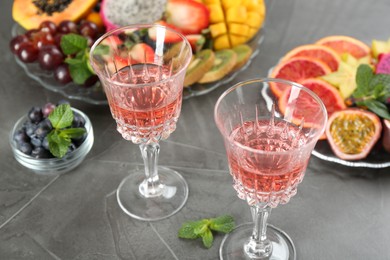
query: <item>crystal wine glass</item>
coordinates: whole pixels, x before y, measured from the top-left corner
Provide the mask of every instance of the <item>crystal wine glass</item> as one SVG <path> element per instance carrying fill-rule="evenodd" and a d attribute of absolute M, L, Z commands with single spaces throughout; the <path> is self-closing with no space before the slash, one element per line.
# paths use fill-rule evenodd
<path fill-rule="evenodd" d="M 298 185 L 302 180 L 312 151 L 318 139 L 323 133 L 327 120 L 326 110 L 321 100 L 310 90 L 296 83 L 278 79 L 255 79 L 239 83 L 224 92 L 216 103 L 214 114 L 216 123 L 224 139 L 230 171 L 233 178 L 233 187 L 237 191 L 238 197 L 246 201 L 250 207 L 254 223 L 247 223 L 239 226 L 224 238 L 220 248 L 220 259 L 295 259 L 296 255 L 295 249 L 292 241 L 286 233 L 275 227 L 267 224 L 271 209 L 286 203 L 296 194 Z M 279 96 L 272 94 L 276 88 L 283 90 L 283 94 Z"/>
<path fill-rule="evenodd" d="M 159 152 L 160 148 L 159 141 L 167 138 L 175 130 L 177 121 L 181 110 L 183 85 L 186 69 L 191 59 L 192 53 L 190 44 L 183 35 L 169 28 L 159 25 L 132 25 L 108 32 L 96 41 L 90 50 L 90 62 L 101 82 L 107 98 L 112 115 L 117 124 L 117 129 L 123 138 L 139 145 L 144 162 L 145 169 L 131 174 L 121 182 L 117 190 L 117 200 L 124 212 L 137 219 L 151 221 L 162 219 L 173 215 L 183 207 L 188 197 L 188 185 L 182 176 L 176 171 L 163 167 L 157 166 Z"/>

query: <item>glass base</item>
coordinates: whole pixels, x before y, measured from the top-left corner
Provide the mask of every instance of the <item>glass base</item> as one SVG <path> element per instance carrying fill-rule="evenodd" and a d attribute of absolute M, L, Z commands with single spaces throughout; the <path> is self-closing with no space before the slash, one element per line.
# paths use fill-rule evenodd
<path fill-rule="evenodd" d="M 226 235 L 222 241 L 219 252 L 221 260 L 225 260 L 232 259 L 237 260 L 246 259 L 244 260 L 253 259 L 257 259 L 255 258 L 250 258 L 245 254 L 244 249 L 244 244 L 248 241 L 252 234 L 254 223 L 251 222 L 239 225 L 230 233 Z M 267 227 L 267 237 L 272 243 L 273 250 L 271 256 L 264 258 L 257 258 L 258 259 L 281 260 L 296 260 L 296 251 L 293 243 L 290 237 L 285 233 L 281 230 L 273 226 L 268 224 Z"/>
<path fill-rule="evenodd" d="M 170 217 L 179 211 L 183 207 L 187 200 L 188 196 L 188 185 L 184 178 L 177 171 L 162 167 L 158 167 L 158 174 L 162 184 L 164 184 L 164 189 L 160 196 L 145 198 L 140 192 L 140 184 L 144 181 L 145 177 L 144 171 L 137 171 L 133 172 L 120 183 L 116 194 L 119 205 L 125 213 L 134 218 L 145 221 L 155 221 Z"/>

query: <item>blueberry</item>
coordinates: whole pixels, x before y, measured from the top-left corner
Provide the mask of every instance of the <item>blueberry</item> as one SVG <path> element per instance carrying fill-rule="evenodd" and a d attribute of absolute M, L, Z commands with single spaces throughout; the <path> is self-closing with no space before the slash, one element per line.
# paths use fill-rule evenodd
<path fill-rule="evenodd" d="M 73 138 L 72 141 L 76 146 L 77 147 L 78 147 L 83 143 L 87 136 L 87 133 L 86 133 L 82 136 L 77 138 Z"/>
<path fill-rule="evenodd" d="M 72 126 L 74 128 L 84 127 L 85 123 L 85 119 L 81 115 L 77 113 L 73 113 L 74 117 L 73 119 Z"/>
<path fill-rule="evenodd" d="M 42 139 L 43 138 L 53 129 L 52 125 L 49 119 L 46 118 L 38 124 L 35 130 L 35 134 L 37 137 Z"/>
<path fill-rule="evenodd" d="M 19 131 L 18 129 L 14 135 L 14 139 L 18 144 L 22 142 L 29 142 L 30 140 L 29 136 L 26 133 L 24 129 L 19 129 Z"/>
<path fill-rule="evenodd" d="M 43 120 L 43 114 L 41 108 L 39 107 L 32 107 L 28 113 L 28 117 L 31 122 L 36 124 Z"/>
<path fill-rule="evenodd" d="M 45 136 L 42 142 L 42 147 L 46 149 L 46 150 L 50 150 L 49 146 L 49 142 L 47 136 Z"/>
<path fill-rule="evenodd" d="M 30 141 L 33 146 L 36 147 L 41 147 L 42 145 L 42 140 L 36 136 L 32 136 L 31 139 L 31 141 Z"/>
<path fill-rule="evenodd" d="M 77 149 L 76 145 L 73 143 L 71 143 L 68 148 L 67 154 L 71 153 L 72 152 Z"/>
<path fill-rule="evenodd" d="M 36 124 L 29 122 L 31 121 L 26 121 L 23 127 L 25 130 L 26 135 L 30 137 L 34 135 L 35 135 L 35 130 L 37 127 L 37 125 Z"/>
<path fill-rule="evenodd" d="M 21 152 L 27 155 L 31 155 L 32 151 L 32 145 L 30 143 L 26 142 L 21 142 L 20 144 L 19 142 L 18 148 Z"/>
<path fill-rule="evenodd" d="M 38 158 L 51 158 L 52 156 L 49 151 L 48 151 L 42 147 L 36 147 L 32 150 L 31 155 L 32 157 L 40 159 Z"/>

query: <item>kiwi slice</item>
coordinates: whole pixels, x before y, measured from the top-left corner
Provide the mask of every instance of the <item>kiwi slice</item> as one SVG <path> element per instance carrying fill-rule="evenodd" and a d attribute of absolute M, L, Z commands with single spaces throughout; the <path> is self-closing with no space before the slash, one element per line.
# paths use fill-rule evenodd
<path fill-rule="evenodd" d="M 209 49 L 205 49 L 196 54 L 195 57 L 190 63 L 187 69 L 184 82 L 184 86 L 186 87 L 190 85 L 199 81 L 204 75 L 207 72 L 211 69 L 214 63 L 215 56 L 213 51 Z"/>
<path fill-rule="evenodd" d="M 244 44 L 233 47 L 233 51 L 237 54 L 237 58 L 236 63 L 233 69 L 236 70 L 240 68 L 245 65 L 251 56 L 253 51 L 252 52 L 252 48 L 249 45 L 245 44 Z"/>
<path fill-rule="evenodd" d="M 225 50 L 220 50 L 215 52 L 215 56 L 214 63 L 212 67 L 198 82 L 201 83 L 207 83 L 216 81 L 222 78 L 226 75 L 232 70 L 236 63 L 237 57 L 237 55 L 233 50 L 229 49 L 223 49 Z"/>

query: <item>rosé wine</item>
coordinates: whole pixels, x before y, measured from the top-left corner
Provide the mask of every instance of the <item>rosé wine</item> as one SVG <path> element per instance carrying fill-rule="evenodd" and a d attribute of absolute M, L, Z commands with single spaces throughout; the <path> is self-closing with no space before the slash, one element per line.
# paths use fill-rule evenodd
<path fill-rule="evenodd" d="M 270 203 L 271 206 L 275 207 L 280 203 L 286 203 L 296 192 L 297 185 L 302 181 L 309 158 L 310 154 L 303 149 L 299 150 L 299 147 L 306 143 L 306 137 L 300 128 L 296 126 L 281 120 L 273 121 L 266 119 L 255 121 L 247 121 L 233 130 L 230 136 L 232 141 L 227 151 L 230 169 L 232 175 L 234 180 L 234 186 L 240 198 L 254 202 Z"/>
<path fill-rule="evenodd" d="M 163 67 L 151 64 L 141 64 L 123 68 L 112 76 L 111 82 L 107 82 L 105 89 L 112 114 L 117 123 L 117 129 L 125 139 L 138 143 L 158 142 L 161 139 L 166 139 L 175 129 L 177 120 L 180 114 L 182 99 L 182 86 L 177 83 L 182 81 L 169 80 L 170 72 L 168 67 Z M 121 83 L 138 84 L 133 87 L 121 85 Z M 159 81 L 163 82 L 156 84 Z"/>

